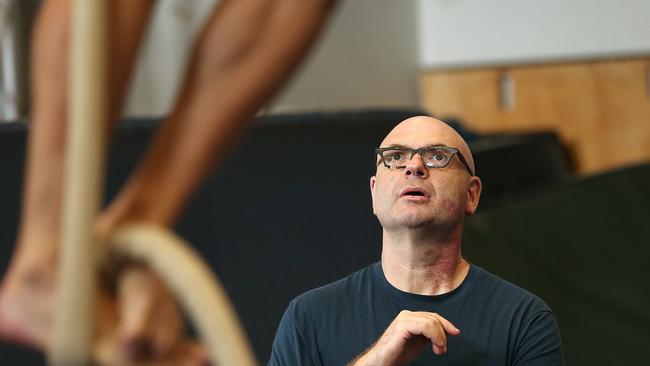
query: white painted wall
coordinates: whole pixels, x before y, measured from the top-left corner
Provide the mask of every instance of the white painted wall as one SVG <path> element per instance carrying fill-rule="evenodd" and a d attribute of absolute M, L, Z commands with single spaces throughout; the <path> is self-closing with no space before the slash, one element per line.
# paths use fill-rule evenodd
<path fill-rule="evenodd" d="M 422 68 L 488 64 L 500 64 L 639 55 L 650 55 L 650 0 L 425 0 L 417 0 L 419 47 L 419 63 Z"/>
<path fill-rule="evenodd" d="M 269 112 L 338 110 L 358 108 L 385 107 L 412 107 L 418 104 L 417 77 L 417 39 L 415 19 L 415 0 L 341 0 L 322 37 L 305 63 L 282 93 L 265 110 Z M 145 42 L 144 51 L 140 56 L 127 103 L 126 114 L 132 116 L 163 115 L 168 112 L 177 89 L 181 70 L 184 65 L 191 41 L 199 29 L 215 0 L 159 0 L 149 33 Z"/>
<path fill-rule="evenodd" d="M 338 7 L 320 41 L 316 46 L 306 63 L 279 98 L 272 105 L 271 112 L 284 111 L 348 109 L 375 107 L 410 107 L 418 105 L 418 89 L 417 38 L 415 18 L 415 0 L 340 0 Z"/>
<path fill-rule="evenodd" d="M 19 73 L 17 60 L 16 33 L 16 8 L 14 4 L 6 0 L 0 0 L 0 121 L 10 121 L 19 118 L 18 108 L 19 86 L 18 75 Z"/>
<path fill-rule="evenodd" d="M 170 109 L 178 89 L 182 72 L 184 68 L 192 42 L 216 3 L 216 0 L 158 0 L 156 4 L 136 63 L 125 108 L 125 114 L 131 116 L 159 116 L 167 114 Z"/>

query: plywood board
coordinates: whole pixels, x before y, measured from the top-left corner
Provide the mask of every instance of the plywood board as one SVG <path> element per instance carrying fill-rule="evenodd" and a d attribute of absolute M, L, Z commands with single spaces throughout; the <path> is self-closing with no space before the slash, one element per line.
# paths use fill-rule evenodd
<path fill-rule="evenodd" d="M 481 132 L 526 131 L 552 129 L 556 131 L 574 154 L 579 172 L 593 173 L 643 161 L 650 161 L 650 58 L 641 59 L 524 66 L 469 70 L 445 70 L 424 72 L 421 77 L 421 102 L 423 107 L 439 117 L 460 117 L 471 128 Z"/>

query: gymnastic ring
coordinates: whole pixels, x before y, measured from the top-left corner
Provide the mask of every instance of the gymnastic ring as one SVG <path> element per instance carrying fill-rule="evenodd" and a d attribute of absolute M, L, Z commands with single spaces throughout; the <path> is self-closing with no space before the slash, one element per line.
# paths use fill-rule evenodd
<path fill-rule="evenodd" d="M 108 241 L 108 246 L 118 254 L 145 264 L 156 273 L 171 290 L 197 330 L 200 340 L 207 349 L 211 362 L 216 365 L 227 366 L 252 366 L 257 365 L 243 328 L 218 278 L 190 245 L 166 228 L 145 224 L 127 224 L 117 229 Z"/>

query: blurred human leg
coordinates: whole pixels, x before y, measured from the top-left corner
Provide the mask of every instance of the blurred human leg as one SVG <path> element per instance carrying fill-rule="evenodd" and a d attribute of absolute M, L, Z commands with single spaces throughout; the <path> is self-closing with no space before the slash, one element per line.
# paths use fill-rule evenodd
<path fill-rule="evenodd" d="M 48 0 L 43 3 L 34 31 L 31 60 L 32 68 L 32 104 L 30 128 L 27 147 L 27 159 L 20 226 L 18 232 L 15 252 L 2 284 L 0 292 L 0 335 L 4 338 L 44 348 L 49 335 L 51 309 L 55 292 L 54 277 L 56 267 L 61 209 L 61 201 L 67 112 L 68 56 L 70 7 L 68 0 Z M 111 60 L 110 79 L 113 84 L 111 88 L 111 114 L 116 116 L 121 107 L 138 44 L 147 20 L 152 0 L 121 0 L 111 2 L 112 28 L 110 47 Z"/>
<path fill-rule="evenodd" d="M 333 2 L 322 0 L 283 0 L 273 1 L 251 0 L 222 0 L 208 21 L 194 47 L 179 96 L 172 112 L 163 124 L 151 148 L 120 194 L 100 216 L 98 228 L 100 235 L 106 236 L 119 224 L 130 221 L 141 221 L 164 226 L 172 226 L 188 198 L 215 164 L 219 162 L 261 106 L 284 84 L 306 53 L 321 28 Z M 67 101 L 67 55 L 69 6 L 67 0 L 46 0 L 35 31 L 33 54 L 34 98 L 23 207 L 16 252 L 0 291 L 0 335 L 6 338 L 44 348 L 49 338 L 51 307 L 56 288 L 53 282 L 57 256 Z M 113 0 L 111 52 L 111 109 L 113 118 L 119 113 L 138 44 L 151 6 L 151 0 Z M 150 335 L 142 320 L 156 311 L 150 306 L 139 306 L 122 305 L 114 318 L 122 321 L 117 332 L 130 340 L 164 339 L 159 344 L 174 342 L 174 337 Z M 103 296 L 99 304 L 110 310 L 115 306 Z M 146 301 L 148 297 L 126 296 L 120 298 Z M 101 324 L 112 323 L 111 311 L 106 311 L 107 316 Z M 142 284 L 137 275 L 125 277 Z M 164 296 L 158 292 L 150 296 Z"/>
<path fill-rule="evenodd" d="M 127 221 L 138 221 L 167 226 L 173 225 L 188 199 L 205 176 L 222 160 L 257 112 L 284 84 L 312 45 L 334 4 L 332 0 L 235 0 L 221 0 L 217 10 L 212 14 L 194 46 L 179 95 L 172 111 L 161 127 L 151 147 L 128 182 L 101 218 L 101 232 L 110 232 L 111 227 Z"/>

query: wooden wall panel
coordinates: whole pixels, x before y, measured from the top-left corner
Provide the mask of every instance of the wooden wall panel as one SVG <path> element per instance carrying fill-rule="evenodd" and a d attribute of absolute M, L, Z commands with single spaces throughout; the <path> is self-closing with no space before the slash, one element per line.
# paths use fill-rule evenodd
<path fill-rule="evenodd" d="M 633 163 L 650 160 L 650 58 L 644 59 L 507 67 L 490 69 L 434 71 L 424 72 L 421 78 L 421 100 L 423 107 L 438 117 L 460 117 L 470 128 L 483 132 L 525 131 L 551 129 L 558 132 L 576 158 L 579 172 L 593 173 Z"/>

